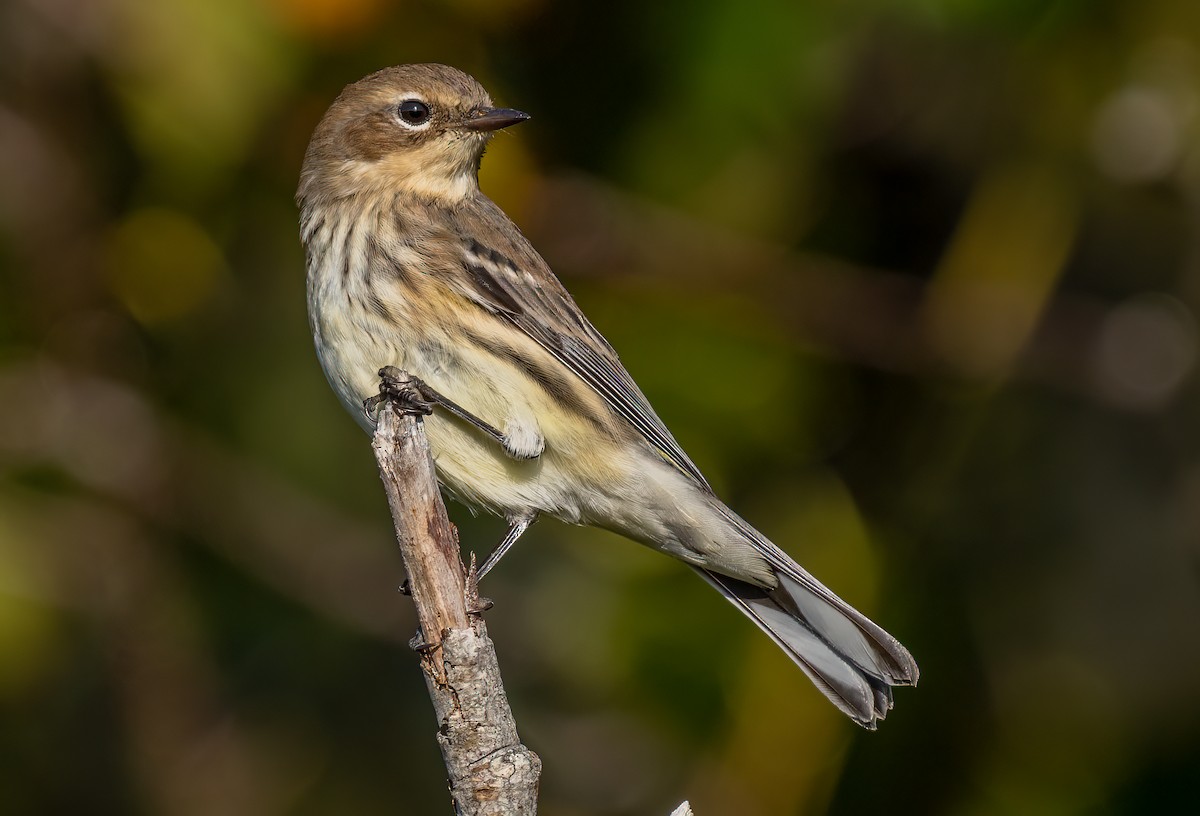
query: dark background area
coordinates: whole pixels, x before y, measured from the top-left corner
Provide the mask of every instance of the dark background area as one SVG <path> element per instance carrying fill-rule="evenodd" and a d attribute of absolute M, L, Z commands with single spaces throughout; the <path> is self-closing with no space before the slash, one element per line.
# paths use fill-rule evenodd
<path fill-rule="evenodd" d="M 534 121 L 496 139 L 484 164 L 482 187 L 516 219 L 615 347 L 676 435 L 729 504 L 911 648 L 923 673 L 875 735 L 856 728 L 823 699 L 775 647 L 682 566 L 609 534 L 541 522 L 487 580 L 488 622 L 524 741 L 544 757 L 544 814 L 665 814 L 686 797 L 700 814 L 1116 814 L 1194 809 L 1200 753 L 1200 442 L 1196 312 L 1200 298 L 1200 6 L 1191 0 L 1016 2 L 1012 0 L 627 2 L 303 0 L 12 0 L 0 8 L 0 802 L 5 813 L 290 814 L 448 813 L 430 706 L 408 640 L 416 627 L 367 439 L 335 402 L 312 353 L 293 191 L 310 130 L 343 85 L 387 64 L 441 60 L 475 74 L 502 104 L 530 111 Z M 466 548 L 486 552 L 504 525 L 450 505 Z"/>

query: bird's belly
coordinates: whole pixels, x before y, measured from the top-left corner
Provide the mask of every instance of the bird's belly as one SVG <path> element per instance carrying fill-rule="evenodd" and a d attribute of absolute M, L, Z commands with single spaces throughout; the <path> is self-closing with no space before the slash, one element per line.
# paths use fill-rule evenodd
<path fill-rule="evenodd" d="M 554 454 L 545 452 L 536 459 L 518 460 L 509 456 L 499 443 L 459 420 L 434 408 L 434 415 L 426 419 L 426 430 L 439 480 L 451 495 L 467 505 L 508 517 L 530 513 L 547 514 L 577 523 L 581 516 L 580 508 L 572 496 L 561 489 L 564 481 Z"/>

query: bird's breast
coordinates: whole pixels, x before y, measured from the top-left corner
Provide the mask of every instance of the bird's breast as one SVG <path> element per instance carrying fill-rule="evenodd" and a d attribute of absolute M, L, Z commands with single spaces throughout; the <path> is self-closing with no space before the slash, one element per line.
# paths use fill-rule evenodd
<path fill-rule="evenodd" d="M 383 213 L 362 209 L 354 218 L 342 211 L 308 215 L 302 229 L 308 251 L 308 300 L 314 343 L 325 374 L 343 404 L 369 433 L 374 423 L 363 413 L 362 402 L 379 391 L 379 368 L 391 364 L 421 379 L 471 413 L 493 425 L 518 444 L 543 452 L 534 459 L 513 458 L 498 442 L 461 421 L 436 410 L 425 424 L 441 481 L 467 503 L 506 515 L 532 509 L 576 522 L 589 515 L 583 484 L 629 483 L 629 473 L 640 467 L 621 446 L 624 437 L 601 399 L 527 335 L 457 291 L 425 258 L 432 248 L 418 246 Z"/>

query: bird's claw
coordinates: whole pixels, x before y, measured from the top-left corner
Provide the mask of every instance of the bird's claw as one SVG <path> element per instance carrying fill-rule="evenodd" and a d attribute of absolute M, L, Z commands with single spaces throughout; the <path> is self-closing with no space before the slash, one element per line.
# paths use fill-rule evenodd
<path fill-rule="evenodd" d="M 410 415 L 424 416 L 432 414 L 434 402 L 427 397 L 430 392 L 424 382 L 393 366 L 386 366 L 379 370 L 381 392 L 363 401 L 363 409 L 368 419 L 374 420 L 381 405 L 387 402 L 403 413 Z"/>

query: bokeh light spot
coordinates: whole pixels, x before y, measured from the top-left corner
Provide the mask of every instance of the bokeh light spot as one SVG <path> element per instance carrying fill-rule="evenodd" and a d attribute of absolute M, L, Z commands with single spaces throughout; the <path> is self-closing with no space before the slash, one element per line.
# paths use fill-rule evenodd
<path fill-rule="evenodd" d="M 1178 299 L 1159 293 L 1146 293 L 1130 298 L 1116 307 L 1104 321 L 1095 351 L 1094 371 L 1101 394 L 1123 407 L 1147 409 L 1159 407 L 1169 400 L 1193 368 L 1197 358 L 1197 329 L 1194 315 Z"/>
<path fill-rule="evenodd" d="M 1095 162 L 1104 173 L 1115 180 L 1125 182 L 1145 182 L 1163 177 L 1173 168 L 1178 160 L 1182 142 L 1181 121 L 1167 96 L 1150 87 L 1128 87 L 1117 92 L 1102 106 L 1096 117 L 1091 136 L 1091 148 Z"/>
<path fill-rule="evenodd" d="M 176 212 L 159 209 L 146 209 L 134 213 L 118 225 L 109 238 L 107 252 L 108 279 L 113 292 L 134 318 L 147 326 L 177 320 L 195 311 L 208 300 L 225 274 L 225 262 L 221 251 L 203 229 L 188 217 Z"/>

